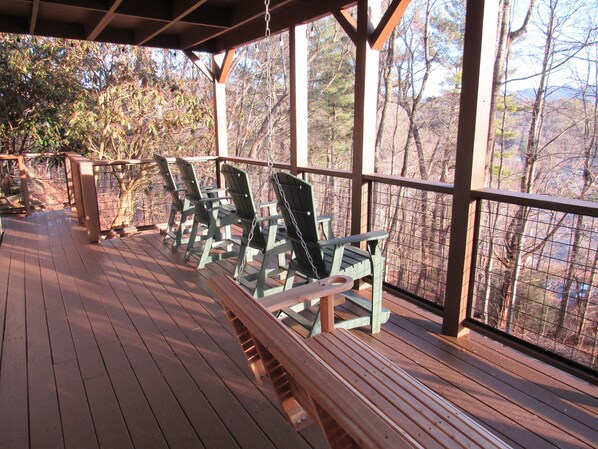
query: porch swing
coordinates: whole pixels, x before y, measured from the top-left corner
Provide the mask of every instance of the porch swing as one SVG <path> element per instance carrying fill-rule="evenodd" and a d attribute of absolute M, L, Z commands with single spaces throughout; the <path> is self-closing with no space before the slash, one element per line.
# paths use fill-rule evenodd
<path fill-rule="evenodd" d="M 273 173 L 273 127 L 272 114 L 274 95 L 271 48 L 270 13 L 270 0 L 265 0 L 266 77 L 267 85 L 267 129 L 268 157 L 267 162 L 269 178 L 285 223 L 286 233 L 282 236 L 277 221 L 280 217 L 273 214 L 272 208 L 268 217 L 259 217 L 257 209 L 253 206 L 253 216 L 250 224 L 248 216 L 240 217 L 243 224 L 242 244 L 235 272 L 235 280 L 242 285 L 248 285 L 249 275 L 244 276 L 245 259 L 250 253 L 249 248 L 261 250 L 263 254 L 262 266 L 254 295 L 258 297 L 276 292 L 281 288 L 263 289 L 269 273 L 279 274 L 279 270 L 268 271 L 271 255 L 277 255 L 280 267 L 282 250 L 292 249 L 284 291 L 293 288 L 296 275 L 300 275 L 309 283 L 336 275 L 345 275 L 357 280 L 372 276 L 371 301 L 352 289 L 342 294 L 348 302 L 362 311 L 366 315 L 337 320 L 334 328 L 349 328 L 370 326 L 371 333 L 379 333 L 381 324 L 387 321 L 390 315 L 389 310 L 382 307 L 382 287 L 383 265 L 380 242 L 389 236 L 386 231 L 376 231 L 339 238 L 334 237 L 329 217 L 318 217 L 311 184 L 298 177 L 285 173 Z M 291 318 L 307 329 L 310 337 L 321 332 L 321 314 L 318 300 L 304 301 L 280 311 L 278 316 Z M 253 205 L 253 196 L 245 173 L 225 163 L 222 170 L 237 211 L 247 210 L 248 199 Z M 301 312 L 313 306 L 318 306 L 314 317 Z M 367 242 L 367 251 L 352 245 Z M 260 243 L 266 239 L 271 242 L 270 247 Z M 270 223 L 270 228 L 263 227 L 263 223 Z"/>

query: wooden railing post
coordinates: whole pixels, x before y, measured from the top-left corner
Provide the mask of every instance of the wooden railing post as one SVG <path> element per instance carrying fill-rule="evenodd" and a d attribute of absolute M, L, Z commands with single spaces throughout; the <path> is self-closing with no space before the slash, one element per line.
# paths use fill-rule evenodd
<path fill-rule="evenodd" d="M 67 158 L 69 161 L 71 171 L 71 175 L 73 191 L 73 197 L 74 205 L 77 213 L 77 217 L 79 224 L 85 224 L 85 207 L 82 194 L 80 170 L 79 161 L 85 159 L 77 153 L 68 153 Z"/>
<path fill-rule="evenodd" d="M 21 184 L 21 191 L 23 198 L 26 214 L 29 215 L 31 214 L 31 200 L 29 192 L 29 188 L 27 178 L 27 170 L 25 164 L 25 159 L 23 155 L 19 155 L 17 158 Z"/>
<path fill-rule="evenodd" d="M 82 200 L 84 205 L 85 213 L 85 221 L 89 242 L 96 243 L 100 241 L 100 231 L 99 214 L 97 198 L 97 192 L 95 179 L 94 166 L 91 160 L 86 159 L 78 161 Z"/>
<path fill-rule="evenodd" d="M 443 323 L 443 333 L 456 337 L 468 330 L 462 325 L 467 316 L 467 309 L 470 293 L 470 281 L 474 264 L 474 242 L 476 219 L 476 201 L 472 195 L 472 191 L 483 187 L 490 107 L 494 50 L 497 24 L 498 0 L 467 0 L 462 86 L 460 105 L 454 192 L 447 278 L 447 291 L 445 303 Z"/>

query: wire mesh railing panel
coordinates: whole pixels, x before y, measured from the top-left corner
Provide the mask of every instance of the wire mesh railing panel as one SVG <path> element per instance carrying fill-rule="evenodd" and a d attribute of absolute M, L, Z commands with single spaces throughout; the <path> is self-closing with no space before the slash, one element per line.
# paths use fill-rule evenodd
<path fill-rule="evenodd" d="M 30 196 L 33 208 L 50 209 L 57 209 L 62 208 L 69 203 L 69 190 L 65 168 L 65 162 L 64 155 L 60 154 L 54 155 L 28 155 L 26 159 L 27 175 Z"/>
<path fill-rule="evenodd" d="M 94 166 L 96 181 L 98 207 L 100 218 L 100 228 L 102 232 L 112 229 L 119 229 L 131 227 L 141 227 L 162 224 L 167 221 L 172 198 L 163 191 L 163 181 L 154 162 L 147 163 L 103 165 Z M 202 185 L 215 185 L 215 163 L 211 161 L 193 162 L 198 177 Z M 174 163 L 171 168 L 177 183 L 182 183 L 178 168 Z"/>
<path fill-rule="evenodd" d="M 0 213 L 5 212 L 20 212 L 25 210 L 25 201 L 21 184 L 21 179 L 18 161 L 16 157 L 13 159 L 0 159 Z"/>
<path fill-rule="evenodd" d="M 598 219 L 593 217 L 491 201 L 482 201 L 477 255 L 471 314 L 473 318 L 499 330 L 594 369 L 597 368 L 598 348 L 596 334 L 598 323 L 597 263 L 598 259 Z"/>
<path fill-rule="evenodd" d="M 390 237 L 384 242 L 383 253 L 385 260 L 385 282 L 411 294 L 442 306 L 445 300 L 451 217 L 452 195 L 381 183 L 373 183 L 373 190 L 370 221 L 372 230 L 386 230 Z"/>
<path fill-rule="evenodd" d="M 317 208 L 316 212 L 320 215 L 330 215 L 332 218 L 332 228 L 335 236 L 340 237 L 351 235 L 351 179 L 338 177 L 333 175 L 326 175 L 306 173 L 305 177 L 306 181 L 312 185 L 312 189 Z"/>
<path fill-rule="evenodd" d="M 162 190 L 162 183 L 155 166 L 148 164 L 120 164 L 118 165 L 103 165 L 94 167 L 95 172 L 100 228 L 102 232 L 112 229 L 119 229 L 131 227 L 136 227 L 166 222 L 171 199 L 165 196 Z"/>

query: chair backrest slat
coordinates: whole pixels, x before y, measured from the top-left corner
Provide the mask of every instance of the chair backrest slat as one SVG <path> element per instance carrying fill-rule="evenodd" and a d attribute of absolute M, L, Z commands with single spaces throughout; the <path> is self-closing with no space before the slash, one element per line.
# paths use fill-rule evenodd
<path fill-rule="evenodd" d="M 183 180 L 186 186 L 188 196 L 192 200 L 198 201 L 195 203 L 196 209 L 196 217 L 203 223 L 210 223 L 210 218 L 209 211 L 210 207 L 204 203 L 200 201 L 204 199 L 196 173 L 192 163 L 182 158 L 177 158 L 176 163 L 179 168 Z"/>
<path fill-rule="evenodd" d="M 177 190 L 177 186 L 168 159 L 165 157 L 157 154 L 153 156 L 163 180 L 164 190 L 168 192 L 171 196 L 176 209 L 183 210 L 183 202 Z"/>
<path fill-rule="evenodd" d="M 299 232 L 306 243 L 311 257 L 317 270 L 321 272 L 326 271 L 322 253 L 317 244 L 320 239 L 315 203 L 311 185 L 299 178 L 289 174 L 280 172 L 274 174 L 271 182 L 277 198 L 279 208 L 284 218 L 287 229 L 287 233 L 292 243 L 294 253 L 297 261 L 303 266 L 306 271 L 311 271 L 311 264 L 308 256 L 300 242 Z M 277 177 L 283 193 L 288 202 L 288 209 L 273 177 Z M 297 226 L 293 222 L 291 214 L 294 218 Z"/>
<path fill-rule="evenodd" d="M 221 172 L 224 177 L 228 192 L 232 198 L 235 206 L 236 212 L 241 221 L 243 228 L 245 237 L 249 236 L 254 218 L 257 212 L 249 180 L 248 174 L 244 171 L 238 168 L 228 164 L 223 164 L 221 168 Z M 251 245 L 253 247 L 265 248 L 266 244 L 265 238 L 256 224 L 253 234 Z"/>

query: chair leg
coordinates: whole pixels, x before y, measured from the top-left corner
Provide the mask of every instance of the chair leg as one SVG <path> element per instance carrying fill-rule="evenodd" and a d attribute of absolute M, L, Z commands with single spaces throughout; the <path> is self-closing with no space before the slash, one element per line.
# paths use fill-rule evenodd
<path fill-rule="evenodd" d="M 210 232 L 204 242 L 204 245 L 201 254 L 199 262 L 197 268 L 200 269 L 204 268 L 208 262 L 214 239 L 214 232 Z"/>
<path fill-rule="evenodd" d="M 178 227 L 177 231 L 175 235 L 175 240 L 173 244 L 172 249 L 175 250 L 181 245 L 184 228 L 184 218 L 181 212 L 181 220 Z"/>
<path fill-rule="evenodd" d="M 199 226 L 199 222 L 198 221 L 194 219 L 191 232 L 189 238 L 189 240 L 187 244 L 187 248 L 185 254 L 184 259 L 187 260 L 189 259 L 191 255 L 191 251 L 193 248 L 196 238 Z"/>
<path fill-rule="evenodd" d="M 284 290 L 287 290 L 292 288 L 293 286 L 295 274 L 295 270 L 293 270 L 290 268 L 289 268 L 285 282 Z"/>
<path fill-rule="evenodd" d="M 278 267 L 282 267 L 285 266 L 286 262 L 285 252 L 280 252 L 277 257 L 278 261 Z"/>
<path fill-rule="evenodd" d="M 270 262 L 270 255 L 264 254 L 259 274 L 256 282 L 255 289 L 253 296 L 257 298 L 264 296 L 264 287 L 265 285 Z"/>
<path fill-rule="evenodd" d="M 241 243 L 237 260 L 234 273 L 234 279 L 238 279 L 239 277 L 243 275 L 240 271 L 241 266 L 246 255 L 247 249 L 247 245 L 243 243 Z"/>
<path fill-rule="evenodd" d="M 172 209 L 171 209 L 169 217 L 167 224 L 166 231 L 163 239 L 163 243 L 167 243 L 165 242 L 170 238 L 170 234 L 173 232 L 173 228 L 176 216 L 176 211 Z"/>
<path fill-rule="evenodd" d="M 319 307 L 318 309 L 318 313 L 317 311 L 316 316 L 311 329 L 310 328 L 308 338 L 310 338 L 321 333 L 321 313 Z"/>
<path fill-rule="evenodd" d="M 379 332 L 381 327 L 382 296 L 382 256 L 375 256 L 372 273 L 372 290 L 371 333 L 374 334 Z"/>

